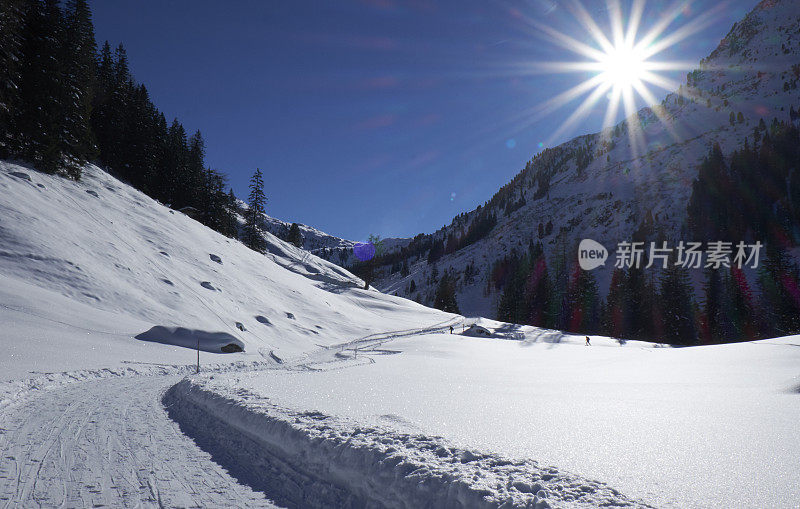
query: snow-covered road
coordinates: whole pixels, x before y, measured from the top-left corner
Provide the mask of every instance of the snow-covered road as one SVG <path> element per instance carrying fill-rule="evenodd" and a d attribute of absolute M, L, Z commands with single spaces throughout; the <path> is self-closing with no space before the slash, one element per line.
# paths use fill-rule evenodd
<path fill-rule="evenodd" d="M 174 376 L 130 376 L 67 384 L 57 389 L 31 392 L 20 402 L 0 410 L 0 507 L 128 507 L 135 506 L 192 507 L 275 507 L 263 495 L 239 483 L 183 433 L 167 415 L 161 401 L 163 392 L 182 378 Z"/>

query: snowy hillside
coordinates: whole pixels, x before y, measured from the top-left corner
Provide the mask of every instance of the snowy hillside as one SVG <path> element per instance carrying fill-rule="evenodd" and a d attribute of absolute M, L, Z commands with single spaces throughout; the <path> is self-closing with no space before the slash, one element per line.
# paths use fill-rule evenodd
<path fill-rule="evenodd" d="M 701 62 L 679 91 L 668 95 L 660 105 L 644 109 L 616 126 L 596 134 L 579 137 L 542 153 L 483 207 L 456 218 L 451 225 L 434 233 L 431 239 L 445 241 L 450 237 L 461 238 L 479 218 L 493 215 L 497 222 L 482 239 L 443 256 L 436 265 L 439 274 L 451 269 L 458 277 L 457 294 L 461 311 L 469 315 L 495 316 L 498 294 L 485 292 L 488 274 L 493 262 L 508 255 L 514 249 L 525 251 L 530 241 L 542 241 L 546 254 L 572 253 L 583 237 L 601 241 L 609 250 L 612 261 L 617 243 L 628 240 L 649 211 L 660 233 L 671 239 L 683 238 L 687 226 L 686 208 L 698 165 L 716 142 L 726 155 L 743 146 L 746 136 L 753 140 L 753 131 L 761 119 L 768 123 L 774 118 L 788 123 L 790 108 L 800 109 L 800 3 L 789 0 L 762 1 L 744 20 L 736 24 L 712 54 Z M 431 303 L 436 287 L 424 253 L 406 258 L 410 266 L 408 276 L 384 267 L 374 285 L 383 291 Z M 607 291 L 613 262 L 595 271 L 601 293 Z M 478 272 L 470 277 L 464 272 L 469 265 Z M 731 113 L 743 119 L 730 123 Z"/>
<path fill-rule="evenodd" d="M 202 331 L 203 349 L 218 351 L 224 344 L 243 343 L 245 352 L 232 354 L 225 360 L 271 360 L 270 351 L 279 358 L 295 355 L 317 347 L 380 331 L 426 325 L 447 320 L 449 316 L 405 300 L 359 289 L 364 283 L 341 268 L 267 234 L 268 254 L 262 256 L 153 200 L 92 166 L 87 167 L 80 183 L 49 175 L 0 161 L 0 321 L 4 354 L 0 360 L 1 379 L 24 378 L 32 373 L 116 366 L 134 361 L 188 363 L 194 358 L 189 350 L 138 340 L 134 336 L 194 346 L 198 335 L 190 331 Z M 183 328 L 188 331 L 158 329 L 148 335 L 152 327 Z M 207 361 L 221 362 L 222 355 L 212 355 Z"/>

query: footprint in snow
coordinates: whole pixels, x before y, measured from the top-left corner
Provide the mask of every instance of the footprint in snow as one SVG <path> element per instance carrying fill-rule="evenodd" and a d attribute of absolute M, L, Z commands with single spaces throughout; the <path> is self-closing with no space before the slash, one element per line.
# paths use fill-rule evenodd
<path fill-rule="evenodd" d="M 247 330 L 244 325 L 240 322 L 235 322 L 235 327 L 241 331 L 245 331 Z"/>
<path fill-rule="evenodd" d="M 267 318 L 261 315 L 258 315 L 254 317 L 257 321 L 265 325 L 272 325 L 271 321 Z"/>
<path fill-rule="evenodd" d="M 287 318 L 290 319 L 294 320 L 295 318 L 294 314 L 289 312 L 285 312 Z"/>
<path fill-rule="evenodd" d="M 210 259 L 215 262 L 219 264 L 222 264 L 222 261 L 220 257 L 214 254 L 209 254 Z"/>
<path fill-rule="evenodd" d="M 202 287 L 214 291 L 221 291 L 213 286 L 210 282 L 206 281 L 204 281 L 200 283 Z"/>
<path fill-rule="evenodd" d="M 168 285 L 173 286 L 174 286 L 174 283 L 168 279 L 161 279 L 162 282 Z"/>
<path fill-rule="evenodd" d="M 167 252 L 163 251 L 161 251 L 158 253 L 164 256 L 169 258 L 170 256 Z"/>
<path fill-rule="evenodd" d="M 93 190 L 86 190 L 86 193 L 91 195 L 97 198 L 99 198 L 99 197 L 98 193 Z"/>

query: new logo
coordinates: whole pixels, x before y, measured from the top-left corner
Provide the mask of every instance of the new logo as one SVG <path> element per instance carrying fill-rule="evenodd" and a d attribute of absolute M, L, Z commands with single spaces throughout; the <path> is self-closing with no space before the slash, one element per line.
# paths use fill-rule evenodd
<path fill-rule="evenodd" d="M 608 252 L 604 246 L 594 240 L 588 239 L 583 239 L 579 245 L 578 259 L 580 267 L 584 270 L 592 270 L 604 264 L 608 257 Z"/>

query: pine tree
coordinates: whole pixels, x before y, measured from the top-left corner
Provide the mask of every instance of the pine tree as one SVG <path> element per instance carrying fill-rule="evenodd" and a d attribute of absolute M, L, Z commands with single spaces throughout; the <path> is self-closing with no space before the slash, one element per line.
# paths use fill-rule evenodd
<path fill-rule="evenodd" d="M 15 114 L 21 107 L 20 88 L 22 79 L 20 65 L 22 51 L 24 20 L 23 0 L 7 0 L 0 10 L 0 62 L 0 158 L 9 158 L 17 150 L 20 139 L 20 134 L 14 121 Z"/>
<path fill-rule="evenodd" d="M 303 245 L 303 237 L 298 224 L 293 222 L 290 227 L 289 232 L 286 240 L 301 249 Z"/>
<path fill-rule="evenodd" d="M 661 279 L 661 290 L 659 295 L 662 313 L 663 337 L 668 344 L 687 345 L 695 344 L 697 340 L 694 312 L 694 297 L 690 279 L 687 269 L 679 266 L 671 262 L 663 272 Z"/>
<path fill-rule="evenodd" d="M 450 313 L 460 314 L 460 313 L 455 293 L 455 282 L 449 272 L 450 271 L 444 271 L 439 283 L 434 300 L 434 308 Z"/>
<path fill-rule="evenodd" d="M 19 131 L 19 142 L 16 152 L 18 156 L 33 163 L 42 171 L 54 173 L 62 168 L 66 155 L 65 151 L 66 103 L 69 96 L 69 88 L 66 84 L 63 59 L 64 23 L 58 0 L 31 0 L 25 3 L 25 25 L 20 64 L 20 107 L 14 119 L 14 123 Z"/>
<path fill-rule="evenodd" d="M 525 261 L 521 260 L 515 252 L 513 252 L 508 262 L 509 270 L 509 276 L 503 288 L 503 291 L 498 302 L 498 307 L 497 314 L 498 320 L 513 323 L 524 323 L 524 319 L 528 313 L 525 307 L 525 283 L 527 278 L 528 272 Z"/>
<path fill-rule="evenodd" d="M 625 326 L 624 314 L 625 292 L 624 284 L 625 282 L 625 272 L 621 269 L 615 268 L 612 275 L 606 300 L 605 311 L 602 316 L 602 325 L 603 333 L 609 336 L 617 338 L 624 338 L 628 336 Z"/>
<path fill-rule="evenodd" d="M 248 202 L 249 207 L 245 215 L 244 235 L 243 242 L 250 248 L 258 252 L 264 252 L 266 248 L 266 242 L 262 234 L 263 228 L 263 218 L 265 211 L 265 206 L 266 198 L 264 192 L 264 188 L 263 175 L 260 169 L 257 169 L 251 178 L 249 187 L 250 191 Z"/>
<path fill-rule="evenodd" d="M 704 288 L 703 321 L 702 336 L 705 342 L 710 343 L 714 343 L 723 341 L 723 322 L 722 308 L 723 310 L 722 280 L 719 271 L 710 268 L 706 270 L 706 275 Z"/>
<path fill-rule="evenodd" d="M 551 307 L 551 292 L 549 281 L 548 267 L 541 243 L 537 243 L 533 248 L 529 250 L 531 259 L 529 275 L 527 275 L 525 289 L 525 306 L 526 310 L 525 323 L 536 326 L 543 327 L 547 327 L 550 320 L 548 313 Z"/>
<path fill-rule="evenodd" d="M 723 334 L 722 338 L 725 342 L 738 341 L 751 341 L 759 338 L 758 330 L 762 328 L 757 324 L 753 296 L 743 270 L 733 266 L 723 279 L 722 317 Z"/>
<path fill-rule="evenodd" d="M 763 313 L 766 318 L 766 332 L 770 335 L 787 335 L 800 333 L 800 271 L 785 249 L 778 244 L 771 244 L 767 246 L 766 255 L 759 269 L 759 280 L 763 301 Z"/>
<path fill-rule="evenodd" d="M 226 180 L 223 174 L 208 167 L 203 173 L 203 184 L 201 188 L 204 196 L 201 202 L 201 222 L 224 235 L 236 239 L 237 231 L 237 223 L 234 213 L 236 205 L 232 190 L 229 194 L 225 191 Z"/>
<path fill-rule="evenodd" d="M 181 208 L 191 204 L 191 192 L 186 186 L 188 179 L 188 171 L 189 149 L 187 145 L 186 132 L 184 128 L 177 119 L 174 119 L 168 130 L 166 140 L 166 147 L 167 161 L 164 170 L 166 174 L 166 193 L 173 208 Z"/>
<path fill-rule="evenodd" d="M 66 149 L 70 155 L 69 174 L 74 177 L 80 177 L 80 166 L 96 155 L 96 145 L 91 126 L 91 114 L 94 95 L 96 62 L 95 57 L 96 48 L 94 30 L 91 19 L 91 14 L 86 0 L 68 0 L 66 4 L 65 59 L 66 72 L 64 77 L 68 91 L 68 99 L 65 104 L 66 112 Z"/>
<path fill-rule="evenodd" d="M 187 157 L 185 171 L 183 179 L 186 194 L 185 199 L 187 203 L 198 208 L 202 208 L 202 200 L 207 191 L 204 188 L 204 182 L 203 175 L 205 171 L 205 143 L 199 130 L 188 139 L 187 146 Z"/>
<path fill-rule="evenodd" d="M 570 311 L 570 316 L 568 330 L 573 332 L 590 333 L 598 333 L 600 322 L 600 300 L 597 285 L 592 272 L 581 269 L 576 262 L 573 267 L 573 274 L 570 281 L 570 286 L 567 292 L 567 300 Z"/>

